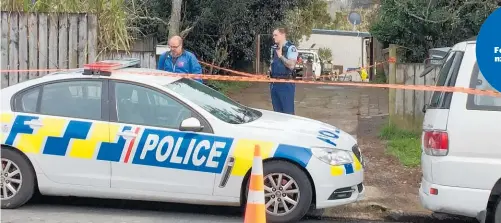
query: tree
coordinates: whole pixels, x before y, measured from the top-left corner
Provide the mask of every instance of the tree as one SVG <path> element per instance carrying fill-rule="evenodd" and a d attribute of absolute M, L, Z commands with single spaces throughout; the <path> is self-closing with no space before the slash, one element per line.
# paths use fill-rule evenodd
<path fill-rule="evenodd" d="M 285 24 L 287 13 L 293 10 L 300 10 L 308 7 L 314 9 L 308 12 L 302 11 L 297 20 L 301 24 L 300 33 L 311 33 L 311 25 L 315 20 L 317 15 L 324 8 L 313 6 L 322 0 L 315 0 L 313 5 L 310 0 L 282 0 L 278 1 L 260 0 L 182 0 L 182 6 L 180 12 L 179 30 L 183 30 L 178 34 L 186 37 L 184 43 L 185 47 L 195 53 L 195 55 L 205 61 L 210 61 L 217 65 L 230 66 L 236 69 L 247 67 L 252 64 L 255 54 L 255 42 L 257 34 L 269 34 L 262 35 L 261 52 L 261 58 L 269 58 L 270 54 L 269 48 L 272 44 L 271 33 L 274 28 Z M 144 19 L 137 19 L 135 25 L 143 35 L 155 35 L 160 45 L 165 43 L 172 27 L 169 23 L 162 21 L 172 21 L 173 19 L 171 15 L 173 11 L 172 0 L 167 1 L 153 0 L 130 0 L 145 7 L 142 13 L 136 16 Z M 307 23 L 300 21 L 303 17 L 315 17 Z"/>
<path fill-rule="evenodd" d="M 171 11 L 171 13 L 169 23 L 169 32 L 168 36 L 169 38 L 176 35 L 179 35 L 180 24 L 181 20 L 181 16 L 182 0 L 172 0 Z"/>
<path fill-rule="evenodd" d="M 427 56 L 428 49 L 436 47 L 448 47 L 452 46 L 456 43 L 477 35 L 483 22 L 496 8 L 496 3 L 491 0 L 458 0 L 454 1 L 444 0 L 381 0 L 381 4 L 378 15 L 375 20 L 370 29 L 372 35 L 379 40 L 386 44 L 393 43 L 404 47 L 403 50 L 404 61 L 411 62 L 422 62 Z"/>
<path fill-rule="evenodd" d="M 306 4 L 295 7 L 286 14 L 285 25 L 289 29 L 289 33 L 288 37 L 294 42 L 298 41 L 305 36 L 308 37 L 310 36 L 313 28 L 323 26 L 332 22 L 332 19 L 329 14 L 327 10 L 328 6 L 324 0 L 309 0 Z"/>
<path fill-rule="evenodd" d="M 272 30 L 283 23 L 286 14 L 290 9 L 306 4 L 308 0 L 285 0 L 281 1 L 255 0 L 186 0 L 193 2 L 187 15 L 187 20 L 193 20 L 193 16 L 198 16 L 198 13 L 192 13 L 192 11 L 197 11 L 206 10 L 206 12 L 196 25 L 186 40 L 186 46 L 196 51 L 197 56 L 206 61 L 212 61 L 217 65 L 231 66 L 236 69 L 251 66 L 255 53 L 255 42 L 257 34 L 271 34 Z M 265 38 L 268 36 L 263 36 L 261 46 L 262 49 L 268 49 L 271 45 L 271 38 Z M 268 58 L 270 54 L 269 50 L 262 50 L 261 58 Z"/>
<path fill-rule="evenodd" d="M 331 49 L 327 48 L 320 48 L 318 53 L 321 60 L 323 61 L 327 61 L 332 60 L 332 53 Z"/>
<path fill-rule="evenodd" d="M 361 16 L 361 24 L 357 25 L 356 30 L 363 32 L 368 32 L 371 23 L 372 23 L 377 11 L 377 5 L 371 8 L 360 9 L 344 10 L 336 12 L 332 22 L 329 24 L 325 24 L 321 26 L 315 27 L 318 28 L 330 29 L 339 30 L 344 30 L 353 31 L 353 26 L 347 19 L 350 12 L 358 12 Z"/>

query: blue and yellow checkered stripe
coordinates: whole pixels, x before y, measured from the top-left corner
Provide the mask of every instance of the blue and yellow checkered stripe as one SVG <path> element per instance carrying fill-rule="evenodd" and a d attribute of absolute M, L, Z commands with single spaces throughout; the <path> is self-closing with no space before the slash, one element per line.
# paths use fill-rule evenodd
<path fill-rule="evenodd" d="M 235 157 L 235 163 L 232 170 L 232 176 L 241 176 L 243 177 L 252 166 L 254 146 L 256 145 L 260 146 L 263 160 L 270 158 L 284 158 L 293 161 L 306 168 L 312 157 L 312 151 L 308 148 L 301 147 L 284 144 L 277 144 L 273 142 L 253 140 L 249 139 L 239 139 L 236 143 L 232 157 Z M 330 174 L 333 176 L 339 176 L 352 174 L 361 170 L 362 170 L 362 166 L 359 160 L 353 155 L 354 162 L 350 164 L 346 164 L 338 166 L 331 166 Z"/>
<path fill-rule="evenodd" d="M 2 143 L 8 145 L 15 147 L 26 153 L 44 154 L 58 156 L 65 156 L 84 159 L 94 159 L 108 161 L 119 161 L 126 143 L 122 137 L 115 137 L 120 130 L 120 126 L 116 124 L 103 122 L 92 122 L 88 121 L 72 120 L 61 118 L 24 115 L 2 114 L 1 117 L 2 124 L 6 123 L 11 126 L 9 132 L 2 135 Z M 40 121 L 42 125 L 36 130 L 25 124 L 26 121 L 31 121 L 36 120 Z M 121 131 L 131 129 L 131 126 L 123 126 Z"/>
<path fill-rule="evenodd" d="M 98 122 L 93 122 L 52 117 L 24 115 L 15 115 L 11 113 L 6 113 L 0 115 L 0 121 L 3 127 L 4 125 L 11 126 L 9 131 L 5 132 L 2 130 L 1 140 L 3 144 L 9 145 L 17 148 L 26 153 L 32 153 L 86 159 L 92 159 L 105 161 L 120 162 L 122 155 L 127 147 L 133 145 L 126 145 L 128 142 L 122 137 L 118 137 L 117 134 L 126 130 L 132 130 L 132 126 L 122 126 L 114 123 Z M 261 147 L 263 159 L 272 158 L 282 158 L 294 161 L 305 168 L 310 161 L 312 156 L 311 150 L 307 148 L 284 144 L 277 144 L 273 142 L 253 140 L 251 139 L 238 139 L 234 146 L 232 156 L 235 157 L 235 162 L 232 172 L 232 176 L 244 176 L 252 165 L 254 146 L 258 145 Z M 361 162 L 353 155 L 354 163 L 337 166 L 331 166 L 331 176 L 337 176 L 347 175 L 362 170 Z M 25 124 L 25 121 L 38 120 L 42 123 L 41 127 L 35 130 Z"/>

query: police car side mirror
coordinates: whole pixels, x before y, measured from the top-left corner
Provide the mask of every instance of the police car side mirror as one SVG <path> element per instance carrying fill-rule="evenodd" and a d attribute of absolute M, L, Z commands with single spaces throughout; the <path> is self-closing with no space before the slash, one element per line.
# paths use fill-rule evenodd
<path fill-rule="evenodd" d="M 202 131 L 204 127 L 203 127 L 198 119 L 194 117 L 190 117 L 182 121 L 179 128 L 180 131 L 190 131 L 197 132 Z"/>

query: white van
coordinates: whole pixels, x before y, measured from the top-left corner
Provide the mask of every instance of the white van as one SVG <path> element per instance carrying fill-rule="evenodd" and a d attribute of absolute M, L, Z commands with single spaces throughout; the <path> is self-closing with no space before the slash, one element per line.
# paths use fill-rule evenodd
<path fill-rule="evenodd" d="M 477 218 L 480 222 L 490 222 L 501 223 L 501 97 L 485 96 L 461 93 L 434 92 L 429 103 L 424 107 L 425 115 L 423 126 L 422 146 L 423 150 L 421 161 L 423 176 L 419 192 L 422 205 L 426 208 L 438 213 L 443 213 Z M 478 67 L 476 59 L 476 39 L 456 44 L 445 57 L 443 64 L 437 79 L 437 86 L 451 86 L 489 90 L 494 90 L 484 78 Z"/>
<path fill-rule="evenodd" d="M 298 77 L 302 77 L 305 71 L 304 66 L 304 65 L 309 58 L 311 58 L 313 64 L 312 65 L 312 73 L 315 78 L 315 79 L 319 79 L 321 75 L 322 71 L 322 67 L 320 58 L 317 52 L 314 51 L 310 49 L 298 49 L 298 62 L 295 67 L 296 71 Z"/>

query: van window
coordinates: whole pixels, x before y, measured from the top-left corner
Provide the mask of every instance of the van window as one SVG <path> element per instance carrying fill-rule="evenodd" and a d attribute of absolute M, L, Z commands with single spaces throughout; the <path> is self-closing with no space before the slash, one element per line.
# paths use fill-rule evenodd
<path fill-rule="evenodd" d="M 468 94 L 467 110 L 478 110 L 497 111 L 501 111 L 501 97 L 488 96 L 484 95 L 480 95 Z M 470 88 L 482 90 L 487 90 L 496 91 L 485 79 L 478 67 L 478 64 L 475 64 L 472 74 L 470 82 Z"/>
<path fill-rule="evenodd" d="M 447 58 L 441 68 L 437 79 L 436 86 L 455 86 L 455 84 L 463 56 L 463 52 L 457 51 L 452 51 L 445 57 Z M 452 96 L 452 92 L 443 92 L 435 91 L 432 95 L 430 103 L 428 108 L 433 109 L 450 109 L 450 103 Z"/>

